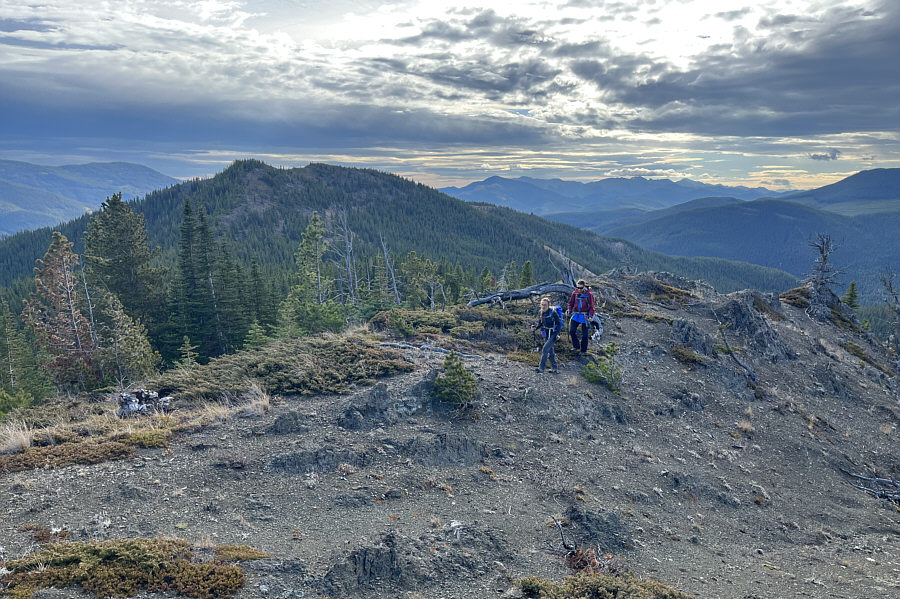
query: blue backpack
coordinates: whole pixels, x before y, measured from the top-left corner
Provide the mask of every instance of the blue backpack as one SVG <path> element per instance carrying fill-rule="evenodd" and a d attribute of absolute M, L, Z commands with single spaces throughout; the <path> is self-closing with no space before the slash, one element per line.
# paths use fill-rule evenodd
<path fill-rule="evenodd" d="M 559 304 L 553 307 L 560 319 L 560 323 L 561 322 L 563 326 L 565 322 L 563 315 L 563 309 Z M 543 329 L 541 331 L 541 336 L 546 339 L 547 336 L 547 331 Z"/>

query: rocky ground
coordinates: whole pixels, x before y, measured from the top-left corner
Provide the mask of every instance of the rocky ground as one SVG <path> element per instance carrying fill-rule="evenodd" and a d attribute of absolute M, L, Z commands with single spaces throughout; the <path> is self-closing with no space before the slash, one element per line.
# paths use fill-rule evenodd
<path fill-rule="evenodd" d="M 136 459 L 0 475 L 0 559 L 10 559 L 38 549 L 22 525 L 47 525 L 73 532 L 73 540 L 164 536 L 183 538 L 202 547 L 225 543 L 249 545 L 276 557 L 243 564 L 249 579 L 237 597 L 493 597 L 516 594 L 511 581 L 531 574 L 558 580 L 567 574 L 557 520 L 567 541 L 612 554 L 616 564 L 702 598 L 865 598 L 900 595 L 900 512 L 894 504 L 855 488 L 850 473 L 900 479 L 900 388 L 883 347 L 861 334 L 810 318 L 811 310 L 748 292 L 722 296 L 701 285 L 675 280 L 662 282 L 691 292 L 683 297 L 651 288 L 658 279 L 619 277 L 598 288 L 602 296 L 619 302 L 615 320 L 608 320 L 602 343 L 617 342 L 620 352 L 613 360 L 625 375 L 619 394 L 584 380 L 579 359 L 562 364 L 559 375 L 535 373 L 534 367 L 489 352 L 463 361 L 478 379 L 481 397 L 474 409 L 460 413 L 430 400 L 431 383 L 445 356 L 432 350 L 402 350 L 417 369 L 346 396 L 283 397 L 272 402 L 269 412 L 248 411 L 176 438 L 167 449 L 144 449 Z M 79 597 L 77 590 L 41 591 L 43 597 Z M 678 361 L 672 348 L 691 347 Z"/>

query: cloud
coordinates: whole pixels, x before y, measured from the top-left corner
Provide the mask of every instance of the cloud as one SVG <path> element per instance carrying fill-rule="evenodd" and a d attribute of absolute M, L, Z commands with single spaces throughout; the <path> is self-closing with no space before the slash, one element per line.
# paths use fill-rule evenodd
<path fill-rule="evenodd" d="M 832 148 L 822 153 L 812 153 L 808 154 L 808 157 L 813 160 L 824 161 L 832 161 L 836 160 L 841 156 L 842 152 L 837 149 Z"/>
<path fill-rule="evenodd" d="M 869 13 L 854 9 L 834 9 L 818 16 L 813 26 L 805 21 L 802 35 L 793 29 L 794 17 L 775 15 L 766 20 L 765 37 L 738 31 L 732 44 L 696 57 L 693 65 L 685 69 L 642 55 L 617 56 L 614 61 L 576 60 L 570 64 L 573 74 L 596 85 L 611 101 L 641 109 L 628 125 L 651 131 L 689 131 L 708 134 L 780 136 L 849 131 L 886 131 L 900 129 L 900 62 L 893 58 L 900 54 L 900 36 L 895 35 L 900 23 L 900 5 L 893 3 L 882 4 L 876 18 Z"/>
<path fill-rule="evenodd" d="M 671 169 L 655 169 L 640 167 L 627 167 L 623 168 L 610 169 L 605 173 L 609 177 L 658 177 L 672 179 L 678 179 L 686 177 L 685 173 Z"/>

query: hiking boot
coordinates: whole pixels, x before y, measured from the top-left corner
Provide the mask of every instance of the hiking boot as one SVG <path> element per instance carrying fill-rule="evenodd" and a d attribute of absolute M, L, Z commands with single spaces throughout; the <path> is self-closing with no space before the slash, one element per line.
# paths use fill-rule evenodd
<path fill-rule="evenodd" d="M 558 368 L 555 368 L 550 371 L 552 375 L 553 374 L 559 374 L 559 372 Z"/>
<path fill-rule="evenodd" d="M 544 373 L 545 371 L 545 369 L 540 368 L 536 368 L 536 372 L 539 373 Z"/>

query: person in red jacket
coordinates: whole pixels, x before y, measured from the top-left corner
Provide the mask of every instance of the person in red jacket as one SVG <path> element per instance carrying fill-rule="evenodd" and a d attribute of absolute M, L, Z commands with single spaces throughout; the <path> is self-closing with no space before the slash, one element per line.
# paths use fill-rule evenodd
<path fill-rule="evenodd" d="M 579 350 L 582 354 L 586 353 L 591 333 L 590 322 L 594 315 L 594 299 L 589 286 L 583 279 L 578 281 L 568 303 L 567 314 L 571 316 L 570 327 L 570 337 L 575 350 Z M 583 327 L 580 341 L 578 337 L 578 326 Z"/>

